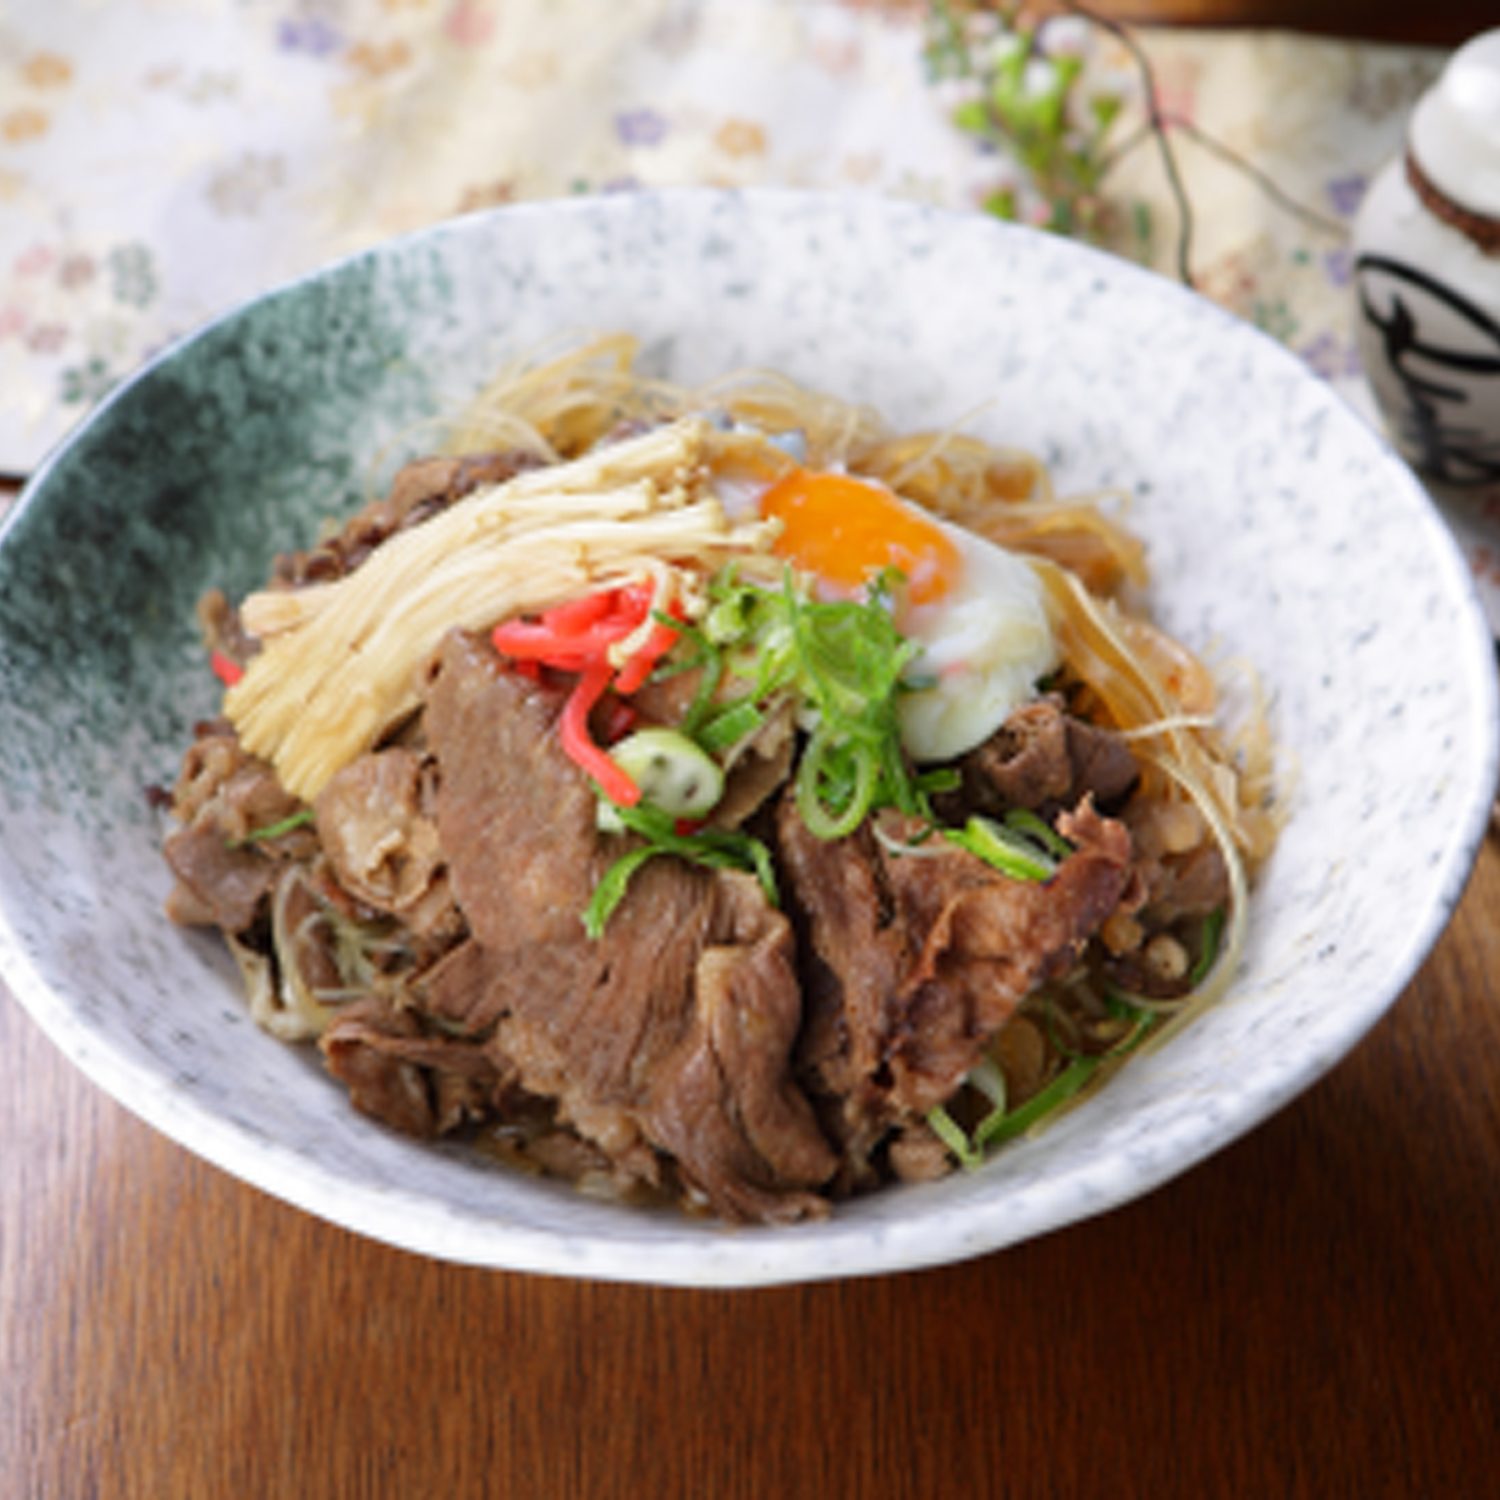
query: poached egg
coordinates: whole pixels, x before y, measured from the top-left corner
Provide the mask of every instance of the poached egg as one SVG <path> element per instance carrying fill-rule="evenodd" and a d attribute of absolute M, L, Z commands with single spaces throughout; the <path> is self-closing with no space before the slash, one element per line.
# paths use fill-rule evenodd
<path fill-rule="evenodd" d="M 897 607 L 897 628 L 921 648 L 904 672 L 910 690 L 902 694 L 898 709 L 903 745 L 916 762 L 948 761 L 983 743 L 1014 709 L 1035 697 L 1036 683 L 1057 665 L 1058 653 L 1037 575 L 1024 559 L 905 500 L 880 483 L 847 474 L 796 467 L 764 489 L 757 500 L 760 514 L 781 524 L 773 551 L 816 579 L 824 597 L 858 598 L 883 571 L 897 568 L 906 579 Z"/>

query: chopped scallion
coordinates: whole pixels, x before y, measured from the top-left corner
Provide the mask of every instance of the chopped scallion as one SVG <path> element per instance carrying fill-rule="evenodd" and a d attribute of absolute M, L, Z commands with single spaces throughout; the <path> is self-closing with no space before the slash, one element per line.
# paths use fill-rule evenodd
<path fill-rule="evenodd" d="M 755 874 L 771 905 L 780 904 L 772 859 L 765 843 L 742 832 L 707 828 L 691 833 L 678 833 L 673 817 L 644 803 L 631 807 L 616 806 L 614 810 L 620 823 L 646 840 L 644 844 L 626 852 L 609 867 L 600 880 L 582 916 L 589 937 L 598 938 L 624 896 L 632 877 L 652 856 L 670 853 L 710 869 L 740 869 Z"/>
<path fill-rule="evenodd" d="M 945 836 L 951 841 L 1007 876 L 1021 881 L 1044 882 L 1056 874 L 1057 862 L 1052 855 L 1027 838 L 1004 825 L 979 815 L 970 816 L 963 829 L 945 829 Z"/>
<path fill-rule="evenodd" d="M 239 847 L 252 842 L 262 842 L 272 840 L 312 822 L 314 818 L 313 808 L 306 807 L 272 824 L 251 830 L 239 839 L 231 841 L 231 847 Z"/>
<path fill-rule="evenodd" d="M 983 1162 L 983 1154 L 974 1145 L 964 1131 L 952 1118 L 943 1107 L 938 1106 L 928 1112 L 926 1122 L 943 1144 L 965 1168 L 975 1168 Z"/>
<path fill-rule="evenodd" d="M 631 878 L 644 863 L 661 851 L 655 846 L 648 844 L 632 850 L 615 861 L 600 879 L 583 914 L 584 928 L 590 939 L 597 939 L 602 933 L 610 915 L 623 898 Z"/>
<path fill-rule="evenodd" d="M 1065 859 L 1074 852 L 1074 846 L 1036 813 L 1024 808 L 1015 808 L 1004 814 L 1004 824 L 1013 831 L 1038 843 L 1060 861 Z"/>
<path fill-rule="evenodd" d="M 1226 918 L 1224 907 L 1218 907 L 1204 918 L 1199 939 L 1199 953 L 1189 975 L 1191 986 L 1195 989 L 1202 984 L 1213 967 L 1217 959 Z"/>
<path fill-rule="evenodd" d="M 993 1108 L 1003 1112 L 1007 1098 L 1007 1087 L 1003 1072 L 991 1058 L 985 1057 L 971 1070 L 966 1079 L 967 1084 L 985 1096 Z"/>
<path fill-rule="evenodd" d="M 694 736 L 702 747 L 711 753 L 728 749 L 759 729 L 765 722 L 765 714 L 749 698 L 743 698 L 724 707 L 703 723 Z"/>
<path fill-rule="evenodd" d="M 997 1145 L 1021 1135 L 1077 1094 L 1088 1081 L 1103 1061 L 1103 1057 L 1080 1057 L 1072 1062 L 1046 1086 L 1024 1104 L 997 1119 L 993 1116 L 981 1123 L 976 1133 L 976 1144 L 981 1147 Z"/>

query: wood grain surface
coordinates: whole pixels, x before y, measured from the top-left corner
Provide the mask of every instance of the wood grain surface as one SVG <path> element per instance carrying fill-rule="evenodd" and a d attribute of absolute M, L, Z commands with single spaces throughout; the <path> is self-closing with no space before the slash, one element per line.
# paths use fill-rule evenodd
<path fill-rule="evenodd" d="M 583 1285 L 437 1264 L 358 1239 L 243 1186 L 144 1127 L 74 1072 L 0 987 L 0 1500 L 273 1500 L 277 1497 L 663 1497 L 938 1496 L 1475 1497 L 1500 1494 L 1500 843 L 1490 838 L 1452 926 L 1388 1017 L 1330 1076 L 1244 1140 L 1138 1203 L 1031 1243 L 950 1269 L 744 1294 Z M 1412 38 L 1461 11 L 1459 31 L 1478 30 L 1479 12 L 1378 6 L 1333 29 Z M 1173 7 L 1144 0 L 1131 13 L 1167 17 Z"/>
<path fill-rule="evenodd" d="M 441 1265 L 364 1241 L 241 1186 L 141 1125 L 74 1073 L 9 996 L 0 1001 L 0 1142 L 0 1496 L 39 1500 L 406 1496 L 630 1497 L 935 1496 L 1486 1496 L 1500 1483 L 1500 1192 L 1500 841 L 1489 839 L 1455 922 L 1393 1011 L 1329 1077 L 1247 1138 L 1143 1201 L 1017 1248 L 944 1270 L 797 1288 L 722 1294 L 591 1285 Z"/>
<path fill-rule="evenodd" d="M 1500 24 L 1500 9 L 1495 0 L 1429 0 L 1422 5 L 1398 4 L 1391 0 L 1097 0 L 1087 7 L 1097 13 L 1133 23 L 1220 27 L 1282 28 L 1333 36 L 1447 47 L 1455 46 L 1481 31 Z M 1043 0 L 1065 8 L 1068 0 Z"/>

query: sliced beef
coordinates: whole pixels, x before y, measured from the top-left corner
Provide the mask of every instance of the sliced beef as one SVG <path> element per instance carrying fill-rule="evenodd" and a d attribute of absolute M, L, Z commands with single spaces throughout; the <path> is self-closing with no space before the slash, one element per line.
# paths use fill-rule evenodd
<path fill-rule="evenodd" d="M 185 926 L 216 926 L 231 934 L 243 932 L 253 924 L 276 878 L 277 866 L 256 849 L 232 846 L 210 818 L 186 828 L 173 831 L 164 841 L 163 852 L 176 881 L 166 901 L 167 916 Z"/>
<path fill-rule="evenodd" d="M 791 771 L 796 745 L 796 724 L 792 702 L 788 699 L 769 711 L 762 725 L 735 750 L 732 761 L 727 768 L 724 794 L 710 818 L 716 827 L 739 828 L 777 795 Z"/>
<path fill-rule="evenodd" d="M 482 637 L 455 632 L 442 645 L 424 716 L 428 743 L 438 765 L 440 782 L 435 808 L 440 843 L 447 856 L 453 892 L 474 933 L 494 952 L 581 940 L 581 915 L 602 872 L 625 845 L 616 840 L 600 841 L 594 833 L 596 798 L 586 777 L 560 752 L 557 725 L 566 696 L 564 689 L 532 681 L 508 669 Z"/>
<path fill-rule="evenodd" d="M 715 1205 L 728 1206 L 735 1218 L 779 1220 L 822 1211 L 822 1201 L 785 1190 L 793 1186 L 815 1187 L 832 1176 L 837 1160 L 819 1131 L 809 1103 L 791 1077 L 789 1061 L 800 1026 L 802 1010 L 792 932 L 787 920 L 768 906 L 756 882 L 746 874 L 718 873 L 700 879 L 712 911 L 707 941 L 698 952 L 693 979 L 691 1024 L 658 1070 L 649 1074 L 644 1116 L 648 1135 L 667 1149 Z"/>
<path fill-rule="evenodd" d="M 504 992 L 493 984 L 492 959 L 478 942 L 470 938 L 460 943 L 413 981 L 414 1002 L 448 1033 L 464 1037 L 483 1039 L 493 1034 L 505 1004 Z"/>
<path fill-rule="evenodd" d="M 431 518 L 476 489 L 499 483 L 537 465 L 538 459 L 518 450 L 453 458 L 435 457 L 413 461 L 398 472 L 387 497 L 364 507 L 333 536 L 309 550 L 277 556 L 273 570 L 272 585 L 284 587 L 339 579 L 359 566 L 375 548 L 391 536 Z"/>
<path fill-rule="evenodd" d="M 339 960 L 335 930 L 328 917 L 328 908 L 307 865 L 288 864 L 278 878 L 272 897 L 272 937 L 283 989 L 310 999 L 314 1006 L 326 1003 L 323 997 L 343 993 L 346 982 Z M 307 1034 L 317 1034 L 310 1027 Z"/>
<path fill-rule="evenodd" d="M 336 878 L 346 891 L 374 910 L 404 919 L 418 936 L 458 926 L 433 812 L 435 799 L 432 764 L 416 751 L 397 746 L 362 755 L 334 775 L 319 795 L 315 807 L 317 833 Z"/>
<path fill-rule="evenodd" d="M 856 1173 L 889 1125 L 921 1116 L 950 1095 L 1024 997 L 1041 981 L 1069 967 L 1127 889 L 1131 853 L 1129 836 L 1121 824 L 1101 817 L 1087 801 L 1059 822 L 1076 849 L 1045 884 L 1010 880 L 955 845 L 930 841 L 908 855 L 890 852 L 912 830 L 893 814 L 881 814 L 883 844 L 867 828 L 845 840 L 821 843 L 806 830 L 788 794 L 779 809 L 776 834 L 789 893 L 802 921 L 805 943 L 803 974 L 808 1017 L 798 1056 L 799 1070 L 837 1128 Z"/>
<path fill-rule="evenodd" d="M 954 845 L 946 845 L 932 859 L 886 858 L 887 874 L 900 911 L 920 939 L 920 948 L 901 990 L 898 1024 L 887 1053 L 893 1081 L 889 1099 L 898 1109 L 923 1114 L 947 1098 L 979 1060 L 987 1044 L 1032 989 L 1076 964 L 1087 941 L 1120 902 L 1130 876 L 1131 845 L 1124 825 L 1101 817 L 1086 799 L 1077 812 L 1060 816 L 1058 829 L 1076 848 L 1047 882 L 1012 881 Z"/>
<path fill-rule="evenodd" d="M 910 935 L 898 921 L 879 850 L 868 822 L 843 841 L 821 841 L 807 830 L 788 792 L 778 804 L 776 826 L 783 892 L 798 924 L 805 1025 L 797 1049 L 797 1068 L 815 1102 L 826 1131 L 841 1144 L 840 1193 L 873 1183 L 870 1156 L 888 1124 L 886 1050 L 895 1025 L 896 997 L 913 958 Z"/>
<path fill-rule="evenodd" d="M 211 588 L 201 595 L 195 608 L 201 633 L 210 651 L 216 651 L 233 662 L 244 666 L 259 649 L 259 642 L 244 629 L 237 608 L 220 588 Z"/>
<path fill-rule="evenodd" d="M 639 870 L 600 940 L 587 939 L 580 918 L 600 874 L 628 844 L 594 831 L 595 797 L 586 779 L 560 751 L 555 729 L 565 693 L 508 671 L 482 640 L 457 634 L 445 641 L 427 701 L 427 740 L 441 772 L 436 816 L 454 887 L 475 939 L 451 958 L 452 970 L 428 982 L 439 1003 L 487 1028 L 529 1092 L 557 1100 L 559 1115 L 631 1175 L 648 1182 L 660 1179 L 664 1152 L 682 1179 L 728 1218 L 778 1220 L 824 1211 L 825 1203 L 810 1191 L 831 1176 L 837 1163 L 789 1069 L 802 1015 L 791 929 L 747 874 L 700 869 L 669 858 L 652 859 Z"/>
<path fill-rule="evenodd" d="M 166 905 L 169 917 L 187 925 L 216 925 L 231 933 L 243 932 L 255 920 L 286 859 L 306 856 L 315 845 L 312 835 L 301 827 L 272 840 L 252 836 L 279 823 L 298 810 L 300 804 L 283 789 L 268 764 L 246 753 L 229 726 L 213 723 L 200 726 L 200 732 L 185 756 L 172 796 L 172 815 L 181 825 L 164 839 L 163 853 L 177 881 Z"/>
<path fill-rule="evenodd" d="M 1180 854 L 1162 854 L 1138 863 L 1143 887 L 1141 918 L 1153 928 L 1166 928 L 1187 919 L 1203 917 L 1228 905 L 1230 897 L 1229 876 L 1222 853 L 1215 843 L 1206 842 Z"/>
<path fill-rule="evenodd" d="M 964 808 L 992 814 L 1015 808 L 1049 812 L 1075 807 L 1086 795 L 1107 809 L 1122 802 L 1138 780 L 1139 768 L 1127 744 L 1117 735 L 1068 714 L 1055 699 L 1045 698 L 1015 710 L 987 741 L 963 758 L 959 768 L 963 779 L 961 795 Z"/>
<path fill-rule="evenodd" d="M 465 1120 L 484 1116 L 499 1102 L 514 1079 L 492 1049 L 430 1032 L 414 1011 L 396 1007 L 388 996 L 372 995 L 343 1007 L 319 1040 L 330 1072 L 348 1087 L 353 1105 L 363 1112 L 409 1134 L 430 1138 L 449 1131 Z"/>
<path fill-rule="evenodd" d="M 1139 766 L 1126 741 L 1115 732 L 1089 723 L 1069 714 L 1066 718 L 1066 738 L 1069 757 L 1074 771 L 1073 780 L 1062 800 L 1065 805 L 1074 806 L 1087 796 L 1103 809 L 1118 807 L 1134 789 L 1140 777 Z"/>

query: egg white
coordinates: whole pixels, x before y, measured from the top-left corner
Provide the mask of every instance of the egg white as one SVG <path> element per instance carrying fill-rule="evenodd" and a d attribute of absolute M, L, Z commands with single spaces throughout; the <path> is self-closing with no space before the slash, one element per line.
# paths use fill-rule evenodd
<path fill-rule="evenodd" d="M 1037 574 L 1024 559 L 971 532 L 933 519 L 957 549 L 963 565 L 959 579 L 940 600 L 904 609 L 900 622 L 903 632 L 922 646 L 905 673 L 912 684 L 933 683 L 902 694 L 898 707 L 902 742 L 916 762 L 947 762 L 980 745 L 1017 708 L 1036 697 L 1037 683 L 1057 666 L 1060 657 Z"/>
<path fill-rule="evenodd" d="M 1040 579 L 1026 560 L 973 533 L 922 510 L 922 519 L 949 538 L 961 560 L 960 575 L 942 598 L 919 605 L 903 604 L 898 623 L 903 633 L 921 647 L 904 674 L 910 689 L 900 696 L 898 715 L 903 747 L 919 764 L 949 761 L 980 745 L 1017 708 L 1036 697 L 1036 684 L 1059 664 L 1059 652 L 1047 614 Z M 721 477 L 715 476 L 715 491 L 731 520 L 756 514 L 767 486 L 762 481 Z M 909 501 L 893 496 L 901 505 L 914 509 Z"/>

